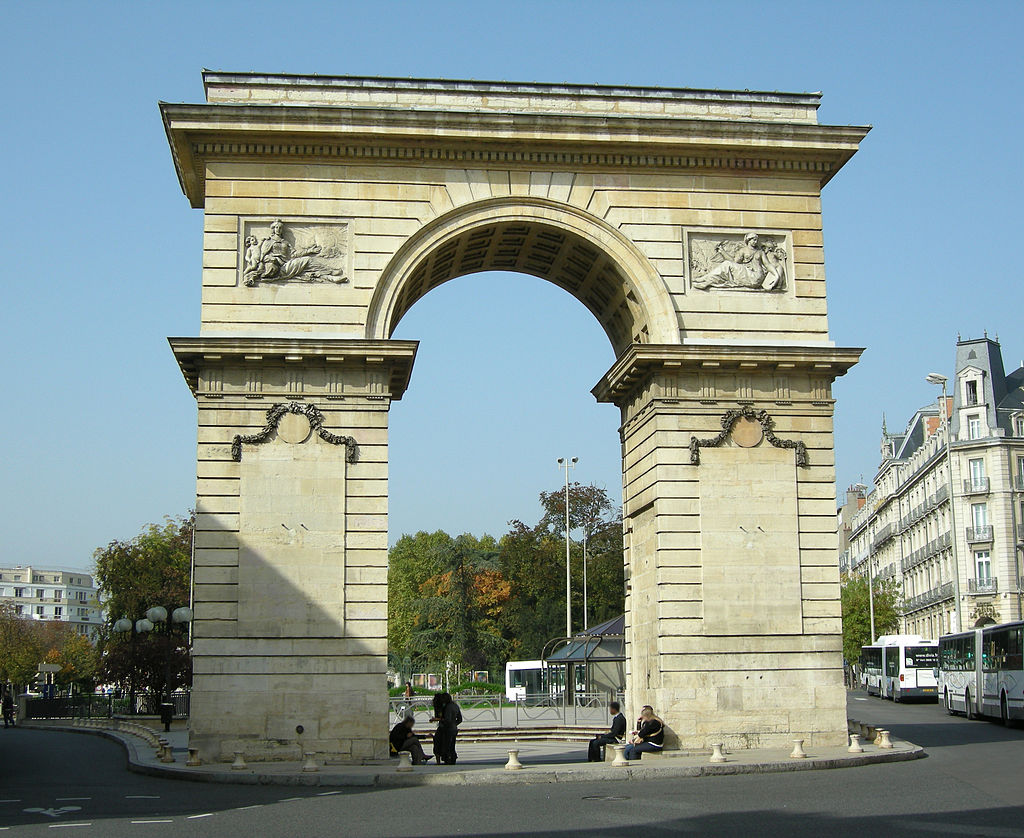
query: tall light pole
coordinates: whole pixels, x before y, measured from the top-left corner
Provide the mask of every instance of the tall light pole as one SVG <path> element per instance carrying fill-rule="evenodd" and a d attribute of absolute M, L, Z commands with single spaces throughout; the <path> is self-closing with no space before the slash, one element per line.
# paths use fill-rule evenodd
<path fill-rule="evenodd" d="M 571 577 L 570 554 L 570 522 L 569 499 L 569 470 L 575 468 L 578 458 L 574 457 L 570 459 L 566 458 L 558 458 L 558 464 L 565 472 L 565 519 L 566 541 L 566 637 L 570 639 L 572 635 L 571 620 Z"/>
<path fill-rule="evenodd" d="M 947 407 L 947 377 L 935 372 L 926 375 L 926 381 L 931 384 L 940 385 L 942 389 L 940 411 L 945 430 L 945 445 L 948 480 L 950 512 L 950 528 L 954 584 L 956 627 L 952 627 L 952 631 L 957 632 L 961 631 L 963 626 L 961 606 L 960 581 L 958 553 L 958 537 L 955 525 L 955 495 L 952 469 L 951 446 L 951 427 Z"/>
<path fill-rule="evenodd" d="M 870 645 L 874 645 L 876 636 L 875 629 L 875 619 L 873 597 L 873 563 L 874 559 L 873 552 L 873 534 L 869 526 L 867 535 L 868 537 L 868 565 L 869 601 L 870 625 L 871 638 L 870 639 Z"/>

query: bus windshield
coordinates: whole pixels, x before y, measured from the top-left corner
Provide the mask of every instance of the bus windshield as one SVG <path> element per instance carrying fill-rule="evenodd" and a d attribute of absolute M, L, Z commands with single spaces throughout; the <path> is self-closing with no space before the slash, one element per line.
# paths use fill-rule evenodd
<path fill-rule="evenodd" d="M 905 650 L 905 663 L 906 668 L 925 669 L 932 669 L 938 667 L 938 651 L 936 647 L 930 646 L 907 646 Z"/>

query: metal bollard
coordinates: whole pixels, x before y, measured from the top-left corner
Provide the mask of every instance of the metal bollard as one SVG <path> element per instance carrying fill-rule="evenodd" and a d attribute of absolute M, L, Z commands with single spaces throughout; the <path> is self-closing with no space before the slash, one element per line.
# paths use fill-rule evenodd
<path fill-rule="evenodd" d="M 710 758 L 710 763 L 723 763 L 727 761 L 727 759 L 722 750 L 723 746 L 723 743 L 713 743 L 712 746 L 713 752 Z"/>
<path fill-rule="evenodd" d="M 807 756 L 803 749 L 803 739 L 793 739 L 794 746 L 793 749 L 789 756 L 794 759 L 805 759 Z"/>

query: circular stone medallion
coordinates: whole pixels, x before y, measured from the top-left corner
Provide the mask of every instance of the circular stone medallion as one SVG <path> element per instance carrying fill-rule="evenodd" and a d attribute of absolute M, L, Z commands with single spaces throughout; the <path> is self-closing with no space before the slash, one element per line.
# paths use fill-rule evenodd
<path fill-rule="evenodd" d="M 311 427 L 308 418 L 301 414 L 288 413 L 281 417 L 277 429 L 277 434 L 280 439 L 288 443 L 298 444 L 307 440 L 311 432 Z"/>
<path fill-rule="evenodd" d="M 760 423 L 747 417 L 740 417 L 734 424 L 732 428 L 732 438 L 738 446 L 745 448 L 751 448 L 757 446 L 763 440 L 764 434 L 763 429 Z"/>

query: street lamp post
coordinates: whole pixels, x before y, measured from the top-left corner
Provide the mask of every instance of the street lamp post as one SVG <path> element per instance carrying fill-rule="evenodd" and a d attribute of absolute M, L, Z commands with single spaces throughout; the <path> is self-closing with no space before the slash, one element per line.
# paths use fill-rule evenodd
<path fill-rule="evenodd" d="M 945 448 L 949 491 L 951 548 L 952 552 L 956 626 L 950 627 L 953 632 L 961 631 L 963 625 L 960 586 L 960 570 L 958 556 L 958 540 L 955 522 L 955 495 L 952 468 L 951 445 L 951 425 L 949 421 L 947 406 L 947 377 L 935 372 L 926 375 L 926 381 L 931 384 L 940 385 L 942 389 L 941 398 L 940 412 L 945 429 Z"/>
<path fill-rule="evenodd" d="M 187 606 L 176 608 L 168 615 L 167 609 L 162 606 L 155 606 L 148 609 L 144 617 L 134 621 L 123 617 L 114 622 L 113 629 L 117 633 L 130 633 L 133 650 L 137 636 L 156 630 L 159 625 L 164 625 L 163 631 L 165 638 L 165 686 L 167 702 L 170 702 L 173 689 L 172 682 L 172 664 L 173 644 L 172 625 L 189 624 L 192 620 L 192 609 Z M 132 705 L 131 712 L 135 713 L 135 657 L 133 652 L 132 657 L 131 690 L 130 690 Z"/>
<path fill-rule="evenodd" d="M 565 472 L 565 517 L 566 539 L 566 637 L 570 639 L 572 635 L 571 620 L 572 616 L 571 609 L 571 576 L 570 553 L 570 521 L 569 498 L 569 470 L 574 469 L 579 458 L 558 458 L 558 464 Z"/>

